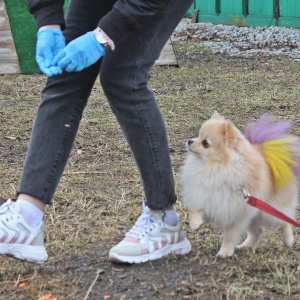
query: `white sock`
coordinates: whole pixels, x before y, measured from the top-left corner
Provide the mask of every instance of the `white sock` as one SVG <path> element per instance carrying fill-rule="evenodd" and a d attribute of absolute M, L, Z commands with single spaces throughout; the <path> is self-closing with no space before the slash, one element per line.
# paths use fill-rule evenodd
<path fill-rule="evenodd" d="M 164 213 L 163 221 L 169 225 L 172 226 L 178 225 L 177 224 L 179 220 L 178 221 L 178 216 L 176 212 L 176 211 L 175 207 L 173 210 L 165 210 Z"/>
<path fill-rule="evenodd" d="M 18 203 L 21 209 L 21 214 L 29 226 L 35 228 L 42 222 L 44 214 L 43 211 L 30 202 L 25 200 L 19 199 L 15 202 Z"/>

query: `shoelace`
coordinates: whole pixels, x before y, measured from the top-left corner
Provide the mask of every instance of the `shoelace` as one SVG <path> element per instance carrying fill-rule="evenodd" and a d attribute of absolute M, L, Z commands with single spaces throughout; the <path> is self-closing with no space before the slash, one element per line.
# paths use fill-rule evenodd
<path fill-rule="evenodd" d="M 11 214 L 11 209 L 10 209 L 13 205 L 13 201 L 10 199 L 7 200 L 7 201 L 0 206 L 0 219 L 6 219 L 8 222 L 11 217 L 12 219 Z"/>
<path fill-rule="evenodd" d="M 0 214 L 4 213 L 8 208 L 9 210 L 9 206 L 13 205 L 13 203 L 11 199 L 8 199 L 7 201 L 0 206 Z"/>
<path fill-rule="evenodd" d="M 149 238 L 149 234 L 151 230 L 150 227 L 152 222 L 153 223 L 155 221 L 153 217 L 151 216 L 149 208 L 146 206 L 144 202 L 143 203 L 143 212 L 136 222 L 132 229 L 125 235 L 128 236 L 140 239 L 146 237 L 146 242 L 148 243 Z"/>

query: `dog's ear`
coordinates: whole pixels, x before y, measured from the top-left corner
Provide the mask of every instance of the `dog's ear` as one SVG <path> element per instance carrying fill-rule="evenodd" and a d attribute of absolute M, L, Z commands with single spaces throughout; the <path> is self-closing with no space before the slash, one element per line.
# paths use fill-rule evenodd
<path fill-rule="evenodd" d="M 211 119 L 218 120 L 223 120 L 224 118 L 216 111 L 212 114 Z"/>
<path fill-rule="evenodd" d="M 224 133 L 225 143 L 229 146 L 234 147 L 238 138 L 238 133 L 236 128 L 232 122 L 231 120 L 226 120 L 224 124 Z"/>

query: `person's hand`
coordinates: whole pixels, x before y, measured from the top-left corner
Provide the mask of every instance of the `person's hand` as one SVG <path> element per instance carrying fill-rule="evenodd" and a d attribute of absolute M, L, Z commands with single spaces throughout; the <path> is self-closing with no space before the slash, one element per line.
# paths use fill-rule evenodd
<path fill-rule="evenodd" d="M 97 62 L 101 57 L 105 55 L 105 49 L 96 39 L 93 30 L 79 37 L 72 41 L 55 57 L 53 61 L 53 65 L 57 66 L 63 70 L 69 72 L 79 72 Z"/>
<path fill-rule="evenodd" d="M 45 27 L 39 30 L 37 34 L 36 55 L 36 60 L 39 67 L 41 71 L 49 77 L 63 73 L 62 70 L 57 66 L 53 65 L 53 59 L 61 50 L 65 48 L 65 38 L 62 33 L 61 29 L 54 29 Z"/>

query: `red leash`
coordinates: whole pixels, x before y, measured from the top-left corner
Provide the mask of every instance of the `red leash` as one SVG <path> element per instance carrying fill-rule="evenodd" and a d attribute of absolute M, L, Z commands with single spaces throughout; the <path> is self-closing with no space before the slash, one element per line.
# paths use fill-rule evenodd
<path fill-rule="evenodd" d="M 293 219 L 292 219 L 273 207 L 267 203 L 259 199 L 249 195 L 245 195 L 246 198 L 248 198 L 247 201 L 248 204 L 261 210 L 267 213 L 285 221 L 295 226 L 300 227 L 300 223 L 299 223 Z"/>

